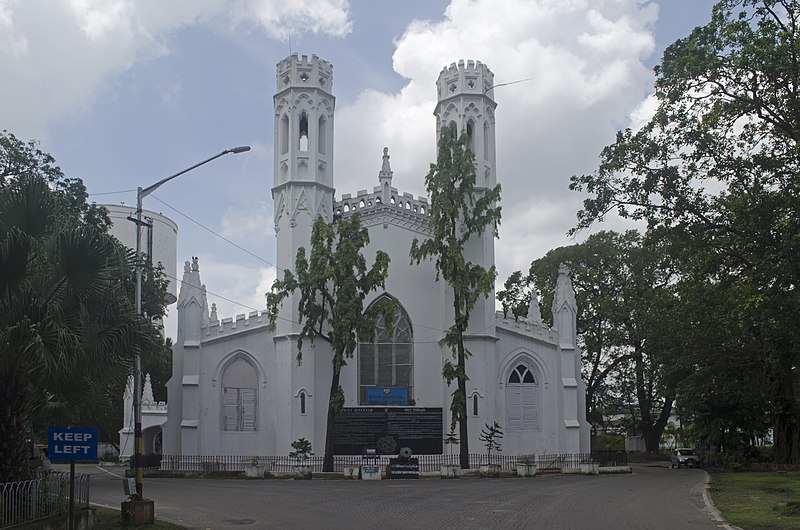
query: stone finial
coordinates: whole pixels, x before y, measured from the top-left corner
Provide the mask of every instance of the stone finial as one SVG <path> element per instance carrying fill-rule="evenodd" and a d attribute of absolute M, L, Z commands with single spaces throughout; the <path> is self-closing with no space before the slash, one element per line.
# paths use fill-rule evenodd
<path fill-rule="evenodd" d="M 199 270 L 199 263 L 198 256 L 197 258 L 196 256 L 192 258 L 192 265 L 191 270 L 195 272 L 198 272 Z"/>
<path fill-rule="evenodd" d="M 527 320 L 532 324 L 539 326 L 541 326 L 542 322 L 540 309 L 539 304 L 539 300 L 537 292 L 532 290 L 527 315 Z"/>
<path fill-rule="evenodd" d="M 155 403 L 151 381 L 151 377 L 149 373 L 145 375 L 145 380 L 142 397 L 142 403 Z"/>
<path fill-rule="evenodd" d="M 217 309 L 216 303 L 212 303 L 211 308 L 210 320 L 213 322 L 218 320 Z"/>
<path fill-rule="evenodd" d="M 185 261 L 184 268 L 184 274 L 186 274 L 190 273 L 190 263 L 189 261 Z"/>
<path fill-rule="evenodd" d="M 565 303 L 569 304 L 571 308 L 576 308 L 575 294 L 572 285 L 569 268 L 566 264 L 562 263 L 559 266 L 559 271 L 553 305 L 555 311 L 557 307 L 559 308 Z"/>
<path fill-rule="evenodd" d="M 383 182 L 385 178 L 391 181 L 393 173 L 390 166 L 390 157 L 388 153 L 388 147 L 384 147 L 383 150 L 382 165 L 381 169 L 379 173 L 379 181 Z"/>

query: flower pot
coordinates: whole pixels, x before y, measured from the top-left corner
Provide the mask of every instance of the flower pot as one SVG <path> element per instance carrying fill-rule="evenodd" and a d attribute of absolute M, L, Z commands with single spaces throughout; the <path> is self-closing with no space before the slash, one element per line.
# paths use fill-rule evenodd
<path fill-rule="evenodd" d="M 266 474 L 266 466 L 262 465 L 253 465 L 245 467 L 244 471 L 247 478 L 264 478 Z"/>
<path fill-rule="evenodd" d="M 293 465 L 294 477 L 295 480 L 310 480 L 312 477 L 312 467 L 309 465 L 303 464 Z"/>
<path fill-rule="evenodd" d="M 481 476 L 488 477 L 499 477 L 501 468 L 500 464 L 495 464 L 483 464 L 479 466 Z"/>
<path fill-rule="evenodd" d="M 531 463 L 517 463 L 516 466 L 517 476 L 522 477 L 535 477 L 537 468 L 535 464 Z"/>
<path fill-rule="evenodd" d="M 441 467 L 441 478 L 450 479 L 456 478 L 460 478 L 461 472 L 460 474 L 461 469 L 459 464 L 443 464 Z"/>
<path fill-rule="evenodd" d="M 121 520 L 124 525 L 130 525 L 134 526 L 143 525 L 150 525 L 154 524 L 154 500 L 128 500 L 121 503 Z"/>

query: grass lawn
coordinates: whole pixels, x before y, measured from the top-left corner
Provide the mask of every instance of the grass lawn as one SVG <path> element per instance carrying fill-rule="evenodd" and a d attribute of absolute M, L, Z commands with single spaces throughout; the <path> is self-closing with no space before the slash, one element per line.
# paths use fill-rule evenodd
<path fill-rule="evenodd" d="M 788 529 L 800 529 L 800 473 L 796 472 L 773 473 L 769 472 L 744 472 L 740 473 L 713 473 L 710 492 L 714 503 L 728 522 L 747 530 Z"/>
<path fill-rule="evenodd" d="M 120 521 L 120 510 L 117 510 L 95 506 L 96 512 L 96 530 L 116 529 L 139 530 L 176 530 L 183 529 L 186 527 L 156 519 L 155 525 L 133 526 L 123 526 Z"/>

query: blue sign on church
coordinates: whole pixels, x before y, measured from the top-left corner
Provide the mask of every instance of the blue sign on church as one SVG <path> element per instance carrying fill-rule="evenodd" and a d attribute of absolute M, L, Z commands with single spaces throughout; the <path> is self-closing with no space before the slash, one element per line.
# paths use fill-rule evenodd
<path fill-rule="evenodd" d="M 366 387 L 366 405 L 371 406 L 408 406 L 408 391 L 407 387 L 391 387 L 376 386 L 372 387 Z"/>

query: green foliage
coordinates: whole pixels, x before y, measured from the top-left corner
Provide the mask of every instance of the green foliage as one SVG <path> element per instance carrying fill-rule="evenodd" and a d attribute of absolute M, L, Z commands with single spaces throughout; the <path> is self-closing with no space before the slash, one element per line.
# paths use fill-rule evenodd
<path fill-rule="evenodd" d="M 65 179 L 51 157 L 38 150 L 33 142 L 25 144 L 7 132 L 0 135 L 0 300 L 0 404 L 0 482 L 24 478 L 28 474 L 24 431 L 31 425 L 42 428 L 48 418 L 58 417 L 70 423 L 80 418 L 98 390 L 125 380 L 132 362 L 128 354 L 137 345 L 143 349 L 157 349 L 163 341 L 151 323 L 138 317 L 123 285 L 133 272 L 130 256 L 106 231 L 107 225 L 102 219 L 103 212 L 85 204 L 85 190 L 79 180 Z"/>
<path fill-rule="evenodd" d="M 800 309 L 800 199 L 798 183 L 800 172 L 800 100 L 795 89 L 800 81 L 800 4 L 795 0 L 722 0 L 715 5 L 710 22 L 668 47 L 656 72 L 656 95 L 659 105 L 653 119 L 639 131 L 620 131 L 614 144 L 604 148 L 597 173 L 572 177 L 571 188 L 590 193 L 579 216 L 578 229 L 586 227 L 613 211 L 624 217 L 646 221 L 652 237 L 681 243 L 684 249 L 680 264 L 683 286 L 701 290 L 707 296 L 701 301 L 691 300 L 693 318 L 687 331 L 698 340 L 688 350 L 689 360 L 701 374 L 683 390 L 694 404 L 689 387 L 696 387 L 694 394 L 722 394 L 739 383 L 756 384 L 754 391 L 735 400 L 740 403 L 754 397 L 761 414 L 770 418 L 779 461 L 800 463 L 800 374 L 796 369 L 800 360 L 800 332 L 794 320 Z M 750 418 L 734 418 L 735 428 L 760 429 Z M 723 339 L 719 345 L 703 338 L 704 330 Z M 713 377 L 720 371 L 733 378 Z M 739 366 L 740 377 L 728 368 Z"/>
<path fill-rule="evenodd" d="M 369 293 L 384 287 L 388 275 L 389 257 L 384 251 L 378 251 L 373 265 L 368 268 L 362 250 L 369 242 L 368 230 L 360 224 L 358 214 L 329 224 L 319 217 L 313 224 L 309 257 L 304 246 L 298 249 L 294 272 L 285 269 L 283 279 L 276 279 L 266 299 L 270 325 L 274 331 L 281 305 L 294 292 L 299 292 L 298 308 L 302 329 L 299 335 L 297 360 L 298 364 L 302 362 L 304 340 L 322 339 L 330 344 L 333 354 L 332 360 L 333 370 L 329 402 L 323 471 L 333 471 L 333 425 L 335 416 L 344 406 L 344 392 L 339 382 L 341 370 L 356 349 L 359 337 L 363 340 L 374 336 L 376 319 L 383 318 L 386 326 L 390 327 L 396 307 L 392 304 L 377 304 L 365 309 L 364 300 Z"/>
<path fill-rule="evenodd" d="M 419 264 L 423 260 L 434 259 L 438 278 L 444 279 L 453 291 L 454 323 L 445 333 L 445 342 L 452 352 L 455 363 L 449 359 L 444 361 L 442 374 L 448 385 L 457 380 L 451 404 L 451 430 L 458 422 L 461 441 L 460 456 L 462 468 L 468 468 L 468 445 L 466 391 L 466 359 L 470 354 L 464 344 L 464 334 L 468 327 L 471 312 L 480 296 L 487 297 L 493 290 L 496 273 L 494 265 L 488 270 L 465 259 L 465 249 L 471 239 L 483 236 L 487 231 L 496 237 L 501 215 L 499 184 L 491 189 L 477 189 L 474 154 L 469 149 L 469 138 L 465 132 L 458 139 L 450 128 L 443 128 L 439 138 L 437 162 L 431 165 L 426 178 L 426 185 L 430 198 L 431 236 L 421 243 L 415 237 L 410 252 L 411 262 Z"/>
<path fill-rule="evenodd" d="M 293 450 L 289 453 L 289 457 L 301 463 L 306 461 L 313 455 L 311 442 L 303 437 L 292 442 L 291 446 Z"/>
<path fill-rule="evenodd" d="M 638 232 L 632 230 L 622 233 L 603 231 L 591 235 L 582 243 L 552 250 L 543 257 L 532 262 L 527 277 L 515 272 L 506 282 L 507 292 L 529 292 L 535 287 L 541 289 L 543 306 L 552 306 L 557 279 L 555 272 L 562 262 L 569 266 L 576 295 L 578 339 L 583 351 L 582 375 L 587 387 L 587 419 L 602 429 L 608 417 L 629 404 L 635 403 L 628 426 L 631 434 L 644 434 L 649 450 L 657 450 L 659 438 L 671 410 L 677 382 L 685 369 L 684 365 L 675 362 L 679 341 L 672 337 L 667 326 L 679 322 L 673 285 L 674 272 L 670 264 L 673 247 L 641 236 Z M 552 313 L 543 317 L 552 324 Z"/>
<path fill-rule="evenodd" d="M 800 473 L 740 472 L 742 473 L 714 473 L 712 477 L 712 495 L 714 503 L 721 511 L 726 521 L 743 528 L 797 529 L 800 524 L 800 516 L 791 510 L 800 496 Z"/>
<path fill-rule="evenodd" d="M 479 439 L 484 442 L 484 444 L 487 450 L 488 460 L 490 464 L 492 451 L 501 452 L 501 444 L 500 440 L 504 437 L 503 431 L 499 424 L 495 421 L 492 426 L 486 424 L 479 435 Z"/>
<path fill-rule="evenodd" d="M 504 290 L 498 291 L 496 295 L 497 300 L 501 302 L 504 317 L 505 319 L 510 311 L 514 317 L 515 321 L 527 315 L 528 307 L 531 297 L 530 291 L 526 287 L 531 283 L 524 278 L 521 271 L 514 271 L 507 279 L 504 284 Z"/>

